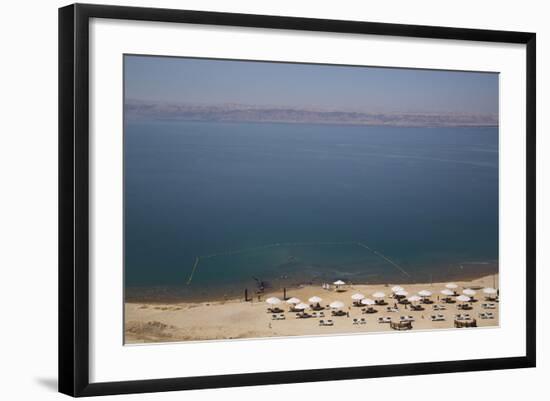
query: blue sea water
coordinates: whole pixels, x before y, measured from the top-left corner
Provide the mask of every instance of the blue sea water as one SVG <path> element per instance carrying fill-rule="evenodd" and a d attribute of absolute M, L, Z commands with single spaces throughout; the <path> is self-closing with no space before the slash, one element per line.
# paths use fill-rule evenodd
<path fill-rule="evenodd" d="M 127 298 L 155 298 L 208 299 L 241 294 L 245 287 L 252 291 L 258 278 L 275 287 L 290 286 L 308 282 L 319 283 L 340 279 L 356 282 L 390 283 L 448 280 L 496 272 L 498 268 L 498 127 L 417 128 L 303 124 L 158 121 L 135 121 L 126 123 L 124 139 L 124 271 Z"/>

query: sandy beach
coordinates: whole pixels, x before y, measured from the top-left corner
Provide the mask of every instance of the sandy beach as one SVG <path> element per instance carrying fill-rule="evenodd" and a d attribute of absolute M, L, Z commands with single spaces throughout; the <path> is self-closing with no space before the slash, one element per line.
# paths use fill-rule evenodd
<path fill-rule="evenodd" d="M 270 297 L 277 297 L 283 300 L 283 291 L 276 291 L 254 296 L 253 301 L 234 300 L 194 303 L 152 303 L 126 302 L 125 307 L 125 344 L 155 342 L 191 341 L 288 336 L 319 335 L 366 332 L 394 331 L 388 323 L 380 323 L 379 318 L 384 317 L 393 322 L 398 322 L 401 316 L 413 316 L 412 330 L 429 330 L 454 328 L 455 315 L 466 312 L 477 322 L 477 327 L 499 326 L 499 303 L 494 302 L 495 309 L 486 309 L 482 306 L 487 302 L 481 288 L 498 286 L 498 275 L 492 275 L 469 281 L 456 281 L 457 287 L 455 291 L 460 295 L 465 288 L 476 289 L 475 302 L 471 302 L 472 309 L 464 311 L 457 309 L 461 302 L 447 304 L 441 301 L 445 296 L 439 292 L 445 288 L 445 283 L 417 284 L 400 284 L 408 293 L 408 298 L 425 289 L 433 293 L 430 298 L 434 303 L 422 305 L 424 310 L 414 311 L 407 305 L 397 304 L 397 311 L 387 312 L 387 306 L 393 307 L 396 301 L 390 297 L 392 284 L 385 285 L 351 284 L 342 287 L 341 291 L 336 291 L 334 286 L 328 290 L 318 286 L 304 286 L 287 290 L 287 298 L 295 297 L 309 304 L 308 299 L 314 296 L 321 297 L 324 317 L 297 318 L 296 313 L 289 310 L 290 305 L 283 301 L 278 307 L 285 311 L 276 317 L 284 316 L 284 320 L 273 320 L 273 314 L 266 309 L 270 306 L 264 301 Z M 362 313 L 366 305 L 354 306 L 350 295 L 357 293 L 363 294 L 368 298 L 372 298 L 372 294 L 380 291 L 386 294 L 385 300 L 388 305 L 374 305 L 375 313 Z M 341 310 L 346 313 L 342 316 L 331 316 L 331 309 L 325 307 L 336 300 L 341 301 L 346 305 Z M 480 313 L 491 312 L 494 317 L 490 319 L 480 319 Z M 444 320 L 432 322 L 431 315 L 436 314 L 442 315 Z M 320 325 L 320 320 L 333 322 L 332 326 Z M 434 305 L 443 305 L 445 310 L 434 310 Z"/>

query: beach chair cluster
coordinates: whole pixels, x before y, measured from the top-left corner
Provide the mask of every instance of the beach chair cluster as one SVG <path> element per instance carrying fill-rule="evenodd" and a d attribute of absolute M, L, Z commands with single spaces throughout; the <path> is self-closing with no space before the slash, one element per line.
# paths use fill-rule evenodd
<path fill-rule="evenodd" d="M 401 331 L 404 330 L 411 330 L 412 328 L 412 322 L 410 321 L 401 321 L 395 322 L 391 321 L 390 323 L 390 327 L 395 330 Z"/>
<path fill-rule="evenodd" d="M 354 318 L 352 324 L 355 325 L 363 325 L 367 323 L 365 318 L 359 318 L 361 319 Z"/>
<path fill-rule="evenodd" d="M 400 316 L 399 321 L 402 322 L 414 322 L 414 317 L 410 315 L 406 315 L 408 316 Z"/>
<path fill-rule="evenodd" d="M 267 308 L 267 313 L 277 314 L 282 313 L 285 311 L 278 307 L 270 307 L 272 308 Z"/>
<path fill-rule="evenodd" d="M 286 320 L 286 319 L 285 315 L 281 313 L 282 314 L 272 314 L 272 320 Z"/>
<path fill-rule="evenodd" d="M 423 306 L 419 304 L 417 305 L 411 304 L 410 307 L 411 310 L 414 311 L 423 311 L 424 309 L 424 307 Z"/>
<path fill-rule="evenodd" d="M 441 314 L 434 314 L 430 316 L 431 320 L 431 321 L 435 322 L 440 321 L 445 321 L 445 316 Z"/>
<path fill-rule="evenodd" d="M 482 308 L 487 309 L 496 309 L 496 304 L 494 303 L 482 303 Z"/>
<path fill-rule="evenodd" d="M 378 319 L 378 323 L 380 324 L 391 323 L 391 317 L 379 317 Z"/>
<path fill-rule="evenodd" d="M 319 320 L 319 326 L 333 326 L 334 324 L 333 320 L 330 319 L 326 320 L 323 319 Z"/>
<path fill-rule="evenodd" d="M 471 318 L 470 314 L 466 313 L 462 313 L 464 314 L 458 314 L 455 316 L 455 320 L 462 321 L 470 320 Z"/>
<path fill-rule="evenodd" d="M 441 305 L 435 304 L 433 306 L 433 310 L 436 311 L 443 311 L 447 309 L 445 305 Z"/>
<path fill-rule="evenodd" d="M 372 307 L 367 307 L 369 308 L 362 308 L 361 311 L 364 314 L 370 314 L 377 313 L 377 311 L 376 309 Z"/>
<path fill-rule="evenodd" d="M 309 318 L 324 318 L 325 316 L 324 312 L 315 312 L 309 313 L 305 312 L 301 312 L 296 314 L 296 318 L 298 319 Z"/>
<path fill-rule="evenodd" d="M 390 313 L 396 313 L 400 310 L 398 308 L 394 307 L 389 307 L 389 305 L 386 309 L 387 312 Z"/>
<path fill-rule="evenodd" d="M 463 320 L 455 319 L 454 322 L 454 327 L 457 328 L 462 328 L 477 327 L 477 323 L 476 319 L 469 319 Z"/>
<path fill-rule="evenodd" d="M 313 318 L 313 315 L 306 312 L 298 312 L 300 313 L 296 313 L 296 315 L 295 315 L 297 319 L 302 319 Z"/>
<path fill-rule="evenodd" d="M 314 312 L 313 311 L 312 316 L 315 318 L 324 318 L 325 316 L 324 312 L 318 312 L 320 313 Z"/>
<path fill-rule="evenodd" d="M 481 319 L 494 319 L 495 317 L 494 313 L 492 312 L 482 312 L 478 314 Z"/>
<path fill-rule="evenodd" d="M 454 298 L 448 297 L 444 297 L 443 299 L 442 297 L 442 302 L 446 303 L 447 304 L 452 304 L 456 303 L 456 300 Z M 456 296 L 456 292 L 455 295 L 453 296 Z"/>

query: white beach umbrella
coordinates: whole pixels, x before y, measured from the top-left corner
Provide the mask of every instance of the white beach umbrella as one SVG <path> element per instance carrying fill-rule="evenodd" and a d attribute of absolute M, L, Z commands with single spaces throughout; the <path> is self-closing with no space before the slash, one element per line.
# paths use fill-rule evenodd
<path fill-rule="evenodd" d="M 421 297 L 430 297 L 432 294 L 433 293 L 427 290 L 422 290 L 418 292 L 418 295 Z"/>
<path fill-rule="evenodd" d="M 403 290 L 398 290 L 400 291 L 395 292 L 395 295 L 402 297 L 406 297 L 409 293 L 407 291 Z"/>
<path fill-rule="evenodd" d="M 371 295 L 375 298 L 383 298 L 387 295 L 383 292 L 376 292 Z"/>
<path fill-rule="evenodd" d="M 346 305 L 343 302 L 339 301 L 334 301 L 328 306 L 331 308 L 336 309 L 340 309 L 344 307 Z"/>
<path fill-rule="evenodd" d="M 308 301 L 312 303 L 318 303 L 322 302 L 322 298 L 321 298 L 317 296 L 310 297 Z"/>
<path fill-rule="evenodd" d="M 488 287 L 483 289 L 483 293 L 487 294 L 488 295 L 493 295 L 497 293 L 497 290 L 494 288 Z"/>
<path fill-rule="evenodd" d="M 365 298 L 364 294 L 356 293 L 352 295 L 351 298 L 356 301 L 359 301 Z"/>
<path fill-rule="evenodd" d="M 375 303 L 375 301 L 371 299 L 367 298 L 365 298 L 361 300 L 361 303 L 365 305 L 374 305 Z"/>
<path fill-rule="evenodd" d="M 266 299 L 266 303 L 267 303 L 271 305 L 276 305 L 281 303 L 281 300 L 279 298 L 275 297 L 271 297 Z"/>
<path fill-rule="evenodd" d="M 341 280 L 338 280 L 333 283 L 333 284 L 337 286 L 341 285 L 345 285 L 345 282 Z"/>
<path fill-rule="evenodd" d="M 396 285 L 398 286 L 394 286 L 391 288 L 392 292 L 396 293 L 400 291 L 403 291 L 404 290 L 403 287 Z"/>
<path fill-rule="evenodd" d="M 445 289 L 440 291 L 441 293 L 442 294 L 446 296 L 450 296 L 454 295 L 454 292 L 452 290 L 448 289 Z"/>
<path fill-rule="evenodd" d="M 409 296 L 408 301 L 412 303 L 413 302 L 417 302 L 421 300 L 421 297 L 416 295 L 414 295 L 410 297 Z"/>
<path fill-rule="evenodd" d="M 454 290 L 454 289 L 458 288 L 458 285 L 454 283 L 449 283 L 445 285 L 446 288 Z"/>
<path fill-rule="evenodd" d="M 456 299 L 461 302 L 468 302 L 470 301 L 470 297 L 469 297 L 465 295 L 461 295 L 456 298 Z"/>
<path fill-rule="evenodd" d="M 300 303 L 301 301 L 301 300 L 295 297 L 293 297 L 289 299 L 286 302 L 289 304 L 293 304 L 295 305 Z"/>
<path fill-rule="evenodd" d="M 309 305 L 308 305 L 304 303 L 300 303 L 296 305 L 295 304 L 295 309 L 301 310 L 305 310 L 305 309 L 309 308 Z"/>
<path fill-rule="evenodd" d="M 469 288 L 468 288 L 462 291 L 463 293 L 464 294 L 468 296 L 474 296 L 476 293 L 477 292 Z"/>

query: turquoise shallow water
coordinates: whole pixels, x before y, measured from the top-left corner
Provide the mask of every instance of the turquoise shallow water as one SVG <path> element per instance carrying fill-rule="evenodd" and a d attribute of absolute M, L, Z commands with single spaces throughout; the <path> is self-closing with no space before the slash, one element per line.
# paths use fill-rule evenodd
<path fill-rule="evenodd" d="M 125 281 L 127 298 L 156 298 L 207 299 L 241 294 L 244 288 L 254 289 L 258 278 L 273 287 L 290 286 L 308 282 L 321 283 L 339 278 L 359 282 L 396 282 L 449 280 L 495 272 L 498 268 L 498 128 L 418 128 L 283 124 L 142 121 L 129 123 L 125 127 L 124 159 L 125 163 Z"/>

